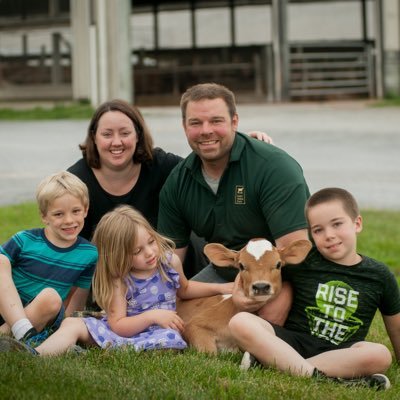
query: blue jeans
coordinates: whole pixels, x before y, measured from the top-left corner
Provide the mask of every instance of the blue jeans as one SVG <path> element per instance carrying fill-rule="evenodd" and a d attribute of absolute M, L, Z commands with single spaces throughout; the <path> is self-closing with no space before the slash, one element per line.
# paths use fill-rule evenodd
<path fill-rule="evenodd" d="M 191 280 L 195 281 L 211 283 L 225 283 L 234 281 L 235 277 L 237 274 L 238 270 L 234 268 L 217 267 L 212 264 L 209 264 L 205 267 L 201 271 L 191 278 Z"/>

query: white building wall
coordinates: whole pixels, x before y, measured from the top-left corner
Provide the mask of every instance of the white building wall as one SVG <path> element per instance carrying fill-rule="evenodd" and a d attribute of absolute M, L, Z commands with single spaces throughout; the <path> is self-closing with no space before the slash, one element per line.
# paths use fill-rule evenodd
<path fill-rule="evenodd" d="M 400 51 L 400 0 L 385 0 L 384 5 L 384 17 L 385 25 L 384 23 L 385 46 L 386 50 L 391 51 Z"/>
<path fill-rule="evenodd" d="M 338 1 L 325 3 L 290 3 L 288 9 L 288 35 L 290 41 L 319 40 L 361 39 L 362 34 L 361 29 L 361 9 L 360 2 Z M 260 44 L 271 42 L 271 13 L 270 6 L 258 6 L 237 6 L 235 10 L 236 32 L 236 40 L 238 45 Z M 197 34 L 197 46 L 220 46 L 230 45 L 229 9 L 225 8 L 217 8 L 212 10 L 202 9 L 196 11 Z M 67 27 L 59 28 L 17 30 L 13 32 L 0 32 L 0 53 L 5 54 L 19 54 L 22 49 L 22 33 L 28 34 L 28 45 L 31 52 L 38 53 L 43 45 L 47 50 L 51 49 L 51 34 L 55 31 L 60 32 L 67 40 L 72 41 L 71 29 Z M 179 48 L 191 46 L 190 22 L 190 11 L 185 11 L 159 12 L 159 45 L 163 48 Z M 134 49 L 154 49 L 153 24 L 153 16 L 149 14 L 131 14 L 131 42 Z M 385 24 L 388 49 L 398 48 L 400 38 L 398 32 L 398 6 L 399 0 L 385 0 Z M 373 0 L 367 1 L 368 15 L 369 36 L 373 38 Z"/>
<path fill-rule="evenodd" d="M 362 39 L 361 4 L 357 1 L 336 1 L 324 3 L 288 3 L 288 41 L 310 41 L 351 39 L 358 40 Z M 400 0 L 382 0 L 384 16 L 385 76 L 386 86 L 389 91 L 400 92 Z M 236 45 L 245 45 L 271 43 L 271 6 L 237 6 L 235 10 L 236 34 Z M 17 29 L 12 32 L 0 31 L 0 53 L 6 55 L 22 54 L 22 36 L 27 35 L 27 47 L 29 52 L 39 54 L 42 50 L 51 51 L 51 39 L 53 32 L 58 32 L 74 46 L 70 27 L 43 29 Z M 195 12 L 197 28 L 196 34 L 197 46 L 227 46 L 231 45 L 230 28 L 230 16 L 228 8 L 216 8 L 214 9 L 200 9 Z M 191 46 L 191 38 L 190 11 L 159 12 L 159 47 L 164 48 L 187 48 Z M 132 49 L 153 49 L 155 45 L 152 13 L 131 15 L 130 20 L 131 31 L 130 36 Z M 374 9 L 374 0 L 367 0 L 368 38 L 375 39 Z"/>
<path fill-rule="evenodd" d="M 349 1 L 338 1 L 325 3 L 288 3 L 288 40 L 293 41 L 341 40 L 358 40 L 362 39 L 362 32 L 361 7 L 359 2 Z M 236 44 L 241 45 L 262 44 L 271 42 L 271 7 L 267 5 L 235 7 L 236 39 Z M 198 47 L 215 46 L 230 46 L 230 17 L 228 8 L 214 8 L 212 9 L 200 9 L 195 12 L 197 28 L 196 36 Z M 159 46 L 162 48 L 191 47 L 190 29 L 190 11 L 185 11 L 159 12 Z M 132 38 L 134 49 L 144 48 L 150 49 L 154 47 L 153 32 L 153 20 L 150 14 L 135 14 L 131 16 Z M 367 24 L 369 28 L 368 37 L 374 37 L 373 0 L 368 0 L 367 5 Z"/>
<path fill-rule="evenodd" d="M 385 88 L 387 94 L 400 94 L 400 0 L 385 0 L 383 5 L 384 21 L 385 21 L 384 28 L 385 54 L 385 69 L 384 73 L 385 79 Z"/>

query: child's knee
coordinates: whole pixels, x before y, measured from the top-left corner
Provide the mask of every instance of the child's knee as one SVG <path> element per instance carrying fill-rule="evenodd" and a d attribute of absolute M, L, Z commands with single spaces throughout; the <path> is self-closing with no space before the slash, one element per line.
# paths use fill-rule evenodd
<path fill-rule="evenodd" d="M 386 346 L 382 344 L 376 343 L 376 352 L 377 356 L 375 357 L 377 366 L 381 371 L 386 371 L 390 366 L 392 362 L 392 356 L 390 351 L 389 350 Z"/>
<path fill-rule="evenodd" d="M 61 308 L 62 304 L 62 300 L 60 296 L 56 290 L 52 288 L 45 288 L 38 294 L 37 298 L 43 305 L 49 313 L 56 315 L 58 314 Z"/>
<path fill-rule="evenodd" d="M 252 315 L 246 312 L 239 312 L 239 313 L 233 316 L 229 322 L 229 328 L 233 336 L 236 337 L 246 335 L 248 334 L 249 326 L 249 321 Z"/>
<path fill-rule="evenodd" d="M 77 321 L 81 319 L 80 318 L 72 317 L 67 317 L 62 321 L 61 326 L 62 327 L 66 328 L 75 327 L 73 326 L 77 325 Z"/>
<path fill-rule="evenodd" d="M 86 341 L 88 335 L 88 331 L 84 322 L 82 318 L 72 317 L 66 317 L 63 321 L 59 329 L 60 330 L 64 332 L 68 332 L 74 339 L 78 340 L 82 340 Z"/>
<path fill-rule="evenodd" d="M 360 347 L 363 351 L 363 356 L 362 361 L 363 365 L 371 366 L 370 374 L 375 373 L 381 373 L 386 371 L 390 366 L 392 362 L 392 357 L 391 353 L 388 348 L 384 345 L 379 343 L 365 342 L 360 343 Z"/>

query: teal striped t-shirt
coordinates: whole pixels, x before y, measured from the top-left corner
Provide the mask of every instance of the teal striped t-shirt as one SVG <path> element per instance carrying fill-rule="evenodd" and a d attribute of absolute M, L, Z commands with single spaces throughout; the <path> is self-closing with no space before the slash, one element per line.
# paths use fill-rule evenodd
<path fill-rule="evenodd" d="M 10 261 L 12 268 L 12 278 L 24 305 L 37 296 L 39 292 L 48 287 L 54 288 L 64 301 L 67 297 L 71 288 L 75 286 L 86 289 L 90 288 L 92 278 L 97 260 L 97 248 L 84 238 L 79 237 L 72 247 L 61 248 L 54 245 L 46 239 L 43 227 L 19 232 L 0 247 L 0 253 L 4 254 Z"/>

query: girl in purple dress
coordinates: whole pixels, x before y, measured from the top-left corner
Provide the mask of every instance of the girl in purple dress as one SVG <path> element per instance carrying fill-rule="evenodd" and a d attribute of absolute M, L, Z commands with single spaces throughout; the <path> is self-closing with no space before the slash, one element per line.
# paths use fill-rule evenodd
<path fill-rule="evenodd" d="M 58 330 L 39 346 L 33 349 L 19 342 L 9 346 L 11 350 L 26 350 L 43 355 L 53 355 L 63 353 L 77 343 L 105 348 L 114 348 L 124 346 L 132 346 L 137 350 L 164 349 L 185 349 L 187 345 L 181 335 L 185 325 L 176 312 L 176 296 L 185 299 L 221 294 L 232 293 L 233 283 L 221 284 L 190 281 L 185 277 L 180 260 L 173 252 L 174 246 L 172 241 L 159 235 L 139 212 L 128 206 L 119 206 L 102 217 L 94 233 L 93 241 L 98 249 L 99 257 L 93 280 L 93 291 L 96 302 L 105 310 L 105 318 L 97 319 L 93 317 L 79 318 L 70 317 L 65 319 Z"/>

